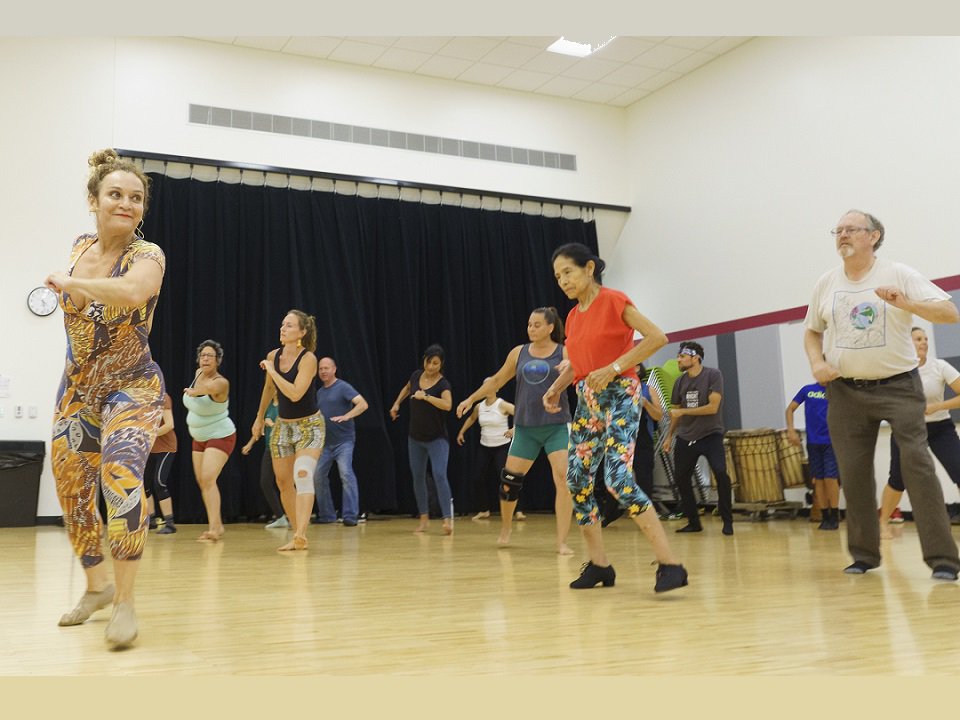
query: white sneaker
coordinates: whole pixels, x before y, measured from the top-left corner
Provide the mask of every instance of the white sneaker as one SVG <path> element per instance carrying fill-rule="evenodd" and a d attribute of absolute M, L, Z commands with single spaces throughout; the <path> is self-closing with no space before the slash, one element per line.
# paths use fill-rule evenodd
<path fill-rule="evenodd" d="M 290 528 L 290 524 L 288 520 L 285 515 L 284 515 L 270 523 L 265 526 L 265 529 L 286 529 Z"/>

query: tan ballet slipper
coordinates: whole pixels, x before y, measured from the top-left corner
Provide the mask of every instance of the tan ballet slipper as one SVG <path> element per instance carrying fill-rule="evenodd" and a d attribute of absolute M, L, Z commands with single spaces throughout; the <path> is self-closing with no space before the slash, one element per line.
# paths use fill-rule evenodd
<path fill-rule="evenodd" d="M 62 615 L 58 623 L 59 626 L 73 626 L 84 623 L 95 612 L 111 604 L 115 593 L 113 584 L 106 586 L 103 590 L 96 592 L 86 591 L 74 609 Z"/>

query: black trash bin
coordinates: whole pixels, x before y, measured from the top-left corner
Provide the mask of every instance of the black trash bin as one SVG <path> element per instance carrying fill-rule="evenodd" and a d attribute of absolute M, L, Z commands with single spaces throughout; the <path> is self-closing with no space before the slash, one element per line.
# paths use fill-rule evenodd
<path fill-rule="evenodd" d="M 45 452 L 45 444 L 41 441 L 0 441 L 0 527 L 23 527 L 36 525 L 38 499 L 40 480 Z"/>

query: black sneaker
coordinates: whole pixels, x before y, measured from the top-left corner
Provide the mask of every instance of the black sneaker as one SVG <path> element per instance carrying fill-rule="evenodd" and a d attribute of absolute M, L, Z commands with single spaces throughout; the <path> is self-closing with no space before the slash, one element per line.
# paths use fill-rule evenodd
<path fill-rule="evenodd" d="M 877 568 L 863 561 L 856 561 L 844 569 L 843 572 L 847 574 L 864 574 L 869 570 Z"/>
<path fill-rule="evenodd" d="M 582 564 L 581 571 L 581 575 L 575 580 L 571 582 L 569 586 L 574 589 L 586 589 L 595 587 L 597 584 L 602 583 L 604 587 L 614 587 L 616 574 L 612 565 L 601 567 L 589 562 Z"/>
<path fill-rule="evenodd" d="M 177 532 L 176 528 L 173 524 L 167 523 L 161 528 L 157 532 L 157 534 L 172 534 Z"/>
<path fill-rule="evenodd" d="M 679 588 L 688 585 L 688 573 L 682 565 L 675 565 L 659 564 L 656 574 L 655 592 L 659 593 Z"/>
<path fill-rule="evenodd" d="M 939 565 L 933 568 L 932 578 L 940 580 L 954 581 L 958 581 L 958 572 L 950 567 L 942 565 Z"/>
<path fill-rule="evenodd" d="M 358 524 L 356 520 L 347 519 L 343 519 L 342 524 L 346 527 L 354 527 Z"/>
<path fill-rule="evenodd" d="M 675 531 L 678 533 L 682 533 L 701 532 L 704 530 L 701 525 L 688 524 L 683 527 Z"/>

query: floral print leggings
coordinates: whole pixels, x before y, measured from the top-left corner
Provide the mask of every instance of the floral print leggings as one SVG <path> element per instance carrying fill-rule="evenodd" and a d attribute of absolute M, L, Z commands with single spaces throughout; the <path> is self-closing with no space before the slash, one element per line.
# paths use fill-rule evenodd
<path fill-rule="evenodd" d="M 593 478 L 598 464 L 603 459 L 606 487 L 631 518 L 651 507 L 651 501 L 635 482 L 632 466 L 640 415 L 641 384 L 637 378 L 617 375 L 600 393 L 594 393 L 582 379 L 576 386 L 578 401 L 571 428 L 568 450 L 567 485 L 573 497 L 574 513 L 578 525 L 592 525 L 599 521 L 598 505 L 595 499 Z"/>

